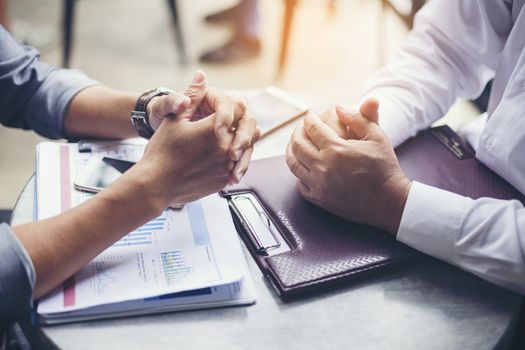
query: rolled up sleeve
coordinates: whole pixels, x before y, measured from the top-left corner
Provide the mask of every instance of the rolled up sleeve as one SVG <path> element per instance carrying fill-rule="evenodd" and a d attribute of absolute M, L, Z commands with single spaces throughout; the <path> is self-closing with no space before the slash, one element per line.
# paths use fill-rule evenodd
<path fill-rule="evenodd" d="M 4 224 L 0 224 L 0 326 L 0 330 L 3 330 L 25 313 L 30 311 L 31 307 L 33 289 L 35 281 L 35 271 L 32 263 L 27 253 L 24 248 L 8 225 Z"/>
<path fill-rule="evenodd" d="M 0 123 L 6 126 L 25 129 L 31 129 L 48 138 L 59 138 L 64 137 L 64 118 L 68 107 L 75 94 L 88 87 L 99 83 L 89 78 L 80 71 L 63 69 L 49 65 L 39 60 L 39 53 L 36 49 L 18 44 L 4 28 L 0 26 Z"/>

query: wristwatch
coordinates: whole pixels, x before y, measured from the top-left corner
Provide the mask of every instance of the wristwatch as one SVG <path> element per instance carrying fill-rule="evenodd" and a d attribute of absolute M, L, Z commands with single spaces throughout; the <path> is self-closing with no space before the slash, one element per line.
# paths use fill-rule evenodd
<path fill-rule="evenodd" d="M 134 109 L 131 113 L 131 122 L 138 134 L 140 136 L 149 140 L 153 135 L 155 131 L 151 126 L 149 122 L 149 117 L 147 111 L 147 107 L 149 102 L 155 97 L 160 96 L 167 95 L 175 91 L 165 88 L 160 87 L 155 89 L 149 90 L 145 92 L 139 97 L 137 101 Z"/>

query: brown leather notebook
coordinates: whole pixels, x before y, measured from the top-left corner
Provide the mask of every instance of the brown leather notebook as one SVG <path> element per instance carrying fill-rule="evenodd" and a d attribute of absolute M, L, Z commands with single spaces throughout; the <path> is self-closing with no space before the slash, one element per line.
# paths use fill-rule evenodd
<path fill-rule="evenodd" d="M 339 282 L 360 278 L 366 274 L 418 258 L 421 254 L 397 241 L 390 234 L 375 228 L 350 222 L 334 215 L 304 200 L 295 189 L 296 179 L 287 167 L 284 157 L 276 157 L 252 162 L 249 170 L 240 184 L 225 189 L 221 194 L 228 198 L 236 226 L 254 259 L 282 298 L 289 298 Z M 475 198 L 485 196 L 504 199 L 514 198 L 523 201 L 524 197 L 508 183 L 475 159 L 473 151 L 447 126 L 425 130 L 396 149 L 401 166 L 410 179 Z"/>

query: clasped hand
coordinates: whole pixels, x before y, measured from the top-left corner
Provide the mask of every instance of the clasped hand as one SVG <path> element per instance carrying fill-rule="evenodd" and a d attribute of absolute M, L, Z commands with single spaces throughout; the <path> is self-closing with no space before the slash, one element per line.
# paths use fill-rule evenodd
<path fill-rule="evenodd" d="M 378 125 L 378 102 L 370 99 L 362 103 L 359 112 L 340 106 L 326 112 L 319 117 L 313 114 L 307 115 L 304 120 L 294 131 L 286 152 L 286 162 L 297 179 L 297 187 L 300 194 L 309 201 L 339 216 L 352 221 L 379 227 L 393 234 L 397 232 L 410 187 L 410 182 L 401 169 L 393 149 L 386 135 Z"/>
<path fill-rule="evenodd" d="M 199 71 L 195 76 L 192 83 L 183 94 L 176 93 L 154 98 L 148 106 L 148 113 L 151 125 L 156 131 L 148 144 L 142 161 L 153 178 L 155 183 L 150 190 L 164 192 L 159 194 L 168 204 L 189 202 L 220 190 L 229 183 L 238 183 L 246 171 L 253 151 L 253 144 L 259 139 L 260 135 L 255 119 L 247 113 L 246 103 L 241 99 L 230 97 L 216 89 L 207 87 L 206 75 Z"/>

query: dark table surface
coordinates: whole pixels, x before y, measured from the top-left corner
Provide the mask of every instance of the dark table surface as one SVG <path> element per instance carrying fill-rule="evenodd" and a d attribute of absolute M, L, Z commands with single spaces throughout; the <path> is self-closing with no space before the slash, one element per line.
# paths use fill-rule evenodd
<path fill-rule="evenodd" d="M 246 252 L 251 274 L 257 289 L 257 302 L 254 306 L 215 309 L 126 318 L 43 327 L 42 331 L 54 344 L 65 349 L 169 349 L 180 348 L 243 349 L 481 349 L 505 348 L 513 335 L 521 303 L 519 296 L 446 264 L 435 260 L 422 261 L 412 266 L 401 267 L 361 281 L 297 301 L 284 303 L 278 298 L 253 261 Z M 26 186 L 15 208 L 12 223 L 17 224 L 33 220 L 34 184 L 33 178 Z"/>

